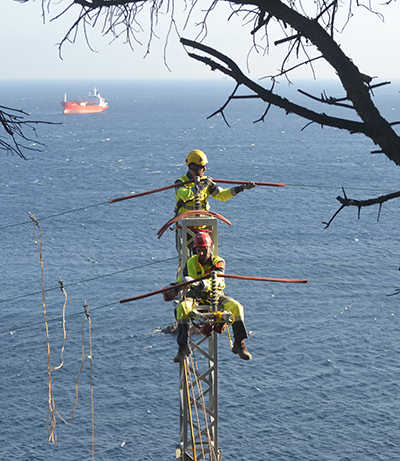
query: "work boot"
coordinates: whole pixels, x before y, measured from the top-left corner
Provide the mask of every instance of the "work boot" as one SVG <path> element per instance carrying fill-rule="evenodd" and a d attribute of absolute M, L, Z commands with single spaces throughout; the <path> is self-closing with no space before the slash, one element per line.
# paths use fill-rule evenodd
<path fill-rule="evenodd" d="M 232 349 L 231 349 L 234 354 L 238 354 L 242 360 L 250 360 L 252 359 L 252 355 L 248 352 L 247 348 L 245 345 L 244 339 L 240 341 L 235 341 Z"/>
<path fill-rule="evenodd" d="M 213 328 L 211 324 L 203 324 L 200 329 L 200 333 L 206 337 L 210 337 L 212 334 L 212 330 Z"/>
<path fill-rule="evenodd" d="M 181 362 L 185 359 L 186 356 L 190 355 L 191 351 L 187 343 L 183 345 L 179 345 L 179 349 L 178 352 L 173 361 L 176 363 L 180 363 Z"/>
<path fill-rule="evenodd" d="M 214 329 L 217 333 L 222 334 L 223 330 L 224 332 L 226 328 L 226 323 L 218 323 L 214 325 Z"/>
<path fill-rule="evenodd" d="M 248 352 L 246 347 L 244 341 L 248 336 L 243 320 L 238 320 L 233 323 L 232 327 L 234 335 L 234 345 L 232 349 L 232 352 L 239 355 L 243 360 L 252 360 L 252 355 Z"/>

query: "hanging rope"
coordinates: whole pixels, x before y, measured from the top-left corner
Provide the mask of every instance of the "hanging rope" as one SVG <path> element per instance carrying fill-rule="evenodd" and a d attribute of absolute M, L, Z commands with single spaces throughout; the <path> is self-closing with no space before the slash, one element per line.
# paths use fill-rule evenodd
<path fill-rule="evenodd" d="M 82 357 L 80 369 L 77 376 L 75 384 L 75 392 L 76 396 L 71 415 L 71 421 L 67 422 L 61 414 L 56 410 L 54 404 L 54 411 L 63 422 L 67 425 L 71 425 L 74 420 L 74 414 L 78 401 L 79 394 L 78 389 L 78 384 L 79 378 L 83 368 L 85 358 L 84 341 L 84 325 L 87 319 L 88 320 L 89 328 L 89 333 L 90 355 L 89 354 L 90 362 L 90 378 L 91 400 L 91 407 L 92 429 L 92 460 L 94 460 L 94 415 L 93 396 L 92 373 L 92 352 L 91 329 L 91 321 L 88 306 L 84 300 L 84 307 L 86 315 L 82 323 L 81 331 L 82 337 Z M 54 417 L 54 429 L 52 425 L 52 429 L 56 434 L 55 429 L 56 421 Z M 52 399 L 54 403 L 54 397 L 52 391 Z M 58 369 L 59 367 L 52 369 Z"/>
<path fill-rule="evenodd" d="M 197 423 L 197 427 L 199 436 L 199 441 L 201 449 L 202 455 L 202 459 L 205 459 L 205 453 L 204 448 L 201 431 L 200 419 L 198 414 L 197 401 L 195 394 L 194 386 L 193 383 L 191 375 L 190 367 L 188 365 L 188 371 L 187 375 L 190 382 L 190 388 L 192 393 L 192 397 L 193 405 L 195 410 Z M 194 351 L 193 352 L 190 356 L 190 360 L 192 363 L 192 370 L 195 374 L 193 364 L 194 359 L 192 355 Z M 189 357 L 185 357 L 186 360 L 189 364 Z M 190 406 L 190 402 L 189 400 L 189 404 Z"/>
<path fill-rule="evenodd" d="M 47 416 L 48 438 L 55 445 L 57 444 L 56 421 L 56 413 L 66 425 L 71 425 L 74 419 L 74 414 L 78 399 L 78 381 L 84 365 L 84 323 L 88 318 L 89 328 L 90 360 L 90 377 L 91 399 L 92 427 L 92 460 L 94 460 L 94 416 L 93 397 L 92 374 L 92 351 L 91 328 L 91 323 L 88 306 L 84 300 L 84 308 L 86 315 L 82 323 L 82 360 L 80 369 L 75 384 L 76 397 L 72 412 L 71 421 L 67 422 L 56 409 L 51 376 L 52 370 L 60 370 L 65 362 L 63 357 L 66 341 L 66 330 L 65 313 L 67 301 L 67 294 L 64 288 L 63 282 L 60 276 L 59 284 L 65 298 L 63 309 L 63 327 L 64 339 L 61 351 L 61 364 L 56 367 L 51 367 L 51 359 L 49 333 L 46 310 L 44 283 L 43 256 L 42 252 L 43 240 L 43 234 L 38 221 L 34 215 L 29 212 L 30 217 L 34 223 L 34 227 L 33 231 L 36 243 L 39 249 L 41 269 L 42 295 L 42 300 L 44 315 L 44 320 L 46 333 L 48 368 L 48 409 Z M 40 232 L 40 243 L 36 235 L 36 226 Z"/>
<path fill-rule="evenodd" d="M 35 240 L 38 247 L 39 251 L 41 270 L 42 294 L 42 301 L 44 314 L 44 318 L 46 333 L 47 350 L 48 364 L 48 412 L 47 416 L 48 436 L 48 440 L 53 442 L 54 445 L 57 444 L 57 435 L 55 429 L 56 424 L 55 413 L 55 406 L 53 393 L 52 388 L 51 374 L 52 370 L 50 362 L 50 350 L 49 333 L 46 315 L 46 311 L 44 287 L 43 260 L 42 250 L 43 240 L 43 234 L 37 219 L 30 211 L 29 216 L 34 223 L 34 227 L 33 231 Z M 38 228 L 40 232 L 40 243 L 36 235 L 36 228 Z M 51 421 L 49 426 L 49 417 L 51 413 Z"/>
<path fill-rule="evenodd" d="M 66 329 L 65 312 L 67 301 L 67 294 L 64 288 L 62 280 L 60 276 L 59 281 L 60 287 L 62 292 L 63 292 L 65 299 L 63 309 L 63 317 L 62 315 L 63 323 L 63 330 L 64 338 L 63 345 L 61 351 L 61 364 L 57 367 L 52 367 L 53 370 L 57 370 L 61 368 L 63 366 L 64 362 L 63 355 L 65 347 L 66 341 Z"/>
<path fill-rule="evenodd" d="M 210 432 L 208 421 L 208 417 L 205 404 L 204 395 L 201 383 L 201 379 L 199 378 L 201 375 L 198 366 L 194 351 L 193 350 L 191 355 L 190 353 L 190 359 L 192 363 L 193 372 L 196 377 L 196 383 L 199 397 L 201 398 L 201 405 L 205 422 L 205 426 L 207 435 L 209 449 L 210 455 L 210 461 L 217 461 L 217 457 L 215 451 L 215 447 L 213 441 L 211 437 Z M 202 443 L 200 421 L 199 426 L 200 442 L 203 450 L 203 445 Z M 197 412 L 197 399 L 193 398 L 195 407 Z M 203 458 L 204 456 L 204 450 L 203 452 Z M 193 395 L 194 397 L 194 390 Z M 192 386 L 193 389 L 193 383 Z"/>
<path fill-rule="evenodd" d="M 189 367 L 188 361 L 188 357 L 186 356 L 183 363 L 184 368 L 185 380 L 185 387 L 186 391 L 187 403 L 189 418 L 189 422 L 191 437 L 192 444 L 193 460 L 197 461 L 196 444 L 195 440 L 193 423 L 191 407 L 189 387 L 189 380 L 190 380 L 192 392 L 194 390 L 193 389 Z M 196 413 L 198 425 L 199 427 L 199 421 L 197 413 L 197 408 L 195 404 Z M 203 460 L 204 458 L 204 451 L 202 446 Z M 195 402 L 194 394 L 192 393 L 193 397 L 193 401 Z"/>
<path fill-rule="evenodd" d="M 88 318 L 89 332 L 89 342 L 90 350 L 89 348 L 90 366 L 90 378 L 91 400 L 91 408 L 92 430 L 92 460 L 94 460 L 94 415 L 93 392 L 93 388 L 92 375 L 93 377 L 92 368 L 93 358 L 92 351 L 91 328 L 91 321 L 89 312 L 89 308 L 85 300 L 83 308 L 84 307 L 86 315 L 87 320 Z M 82 340 L 83 342 L 83 337 Z"/>
<path fill-rule="evenodd" d="M 229 326 L 230 325 L 226 324 L 226 328 L 228 333 L 229 343 L 231 350 L 233 347 L 233 340 L 232 342 L 230 331 Z"/>

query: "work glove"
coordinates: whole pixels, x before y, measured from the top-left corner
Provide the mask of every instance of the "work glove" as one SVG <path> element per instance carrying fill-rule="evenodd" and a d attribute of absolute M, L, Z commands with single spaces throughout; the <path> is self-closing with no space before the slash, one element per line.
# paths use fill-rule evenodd
<path fill-rule="evenodd" d="M 164 292 L 163 293 L 163 298 L 165 302 L 168 302 L 174 300 L 176 296 L 176 292 L 173 290 L 169 290 Z"/>
<path fill-rule="evenodd" d="M 203 180 L 198 176 L 196 176 L 194 181 L 195 185 L 191 190 L 195 196 L 199 195 L 206 187 L 212 184 L 212 180 L 211 179 L 207 177 Z"/>
<path fill-rule="evenodd" d="M 203 280 L 199 282 L 199 288 L 204 291 L 207 291 L 211 289 L 211 285 L 210 281 L 207 280 Z"/>
<path fill-rule="evenodd" d="M 163 295 L 164 301 L 168 302 L 174 300 L 177 294 L 177 291 L 173 288 L 171 288 L 171 289 L 164 292 L 163 291 Z M 177 284 L 175 283 L 171 283 L 170 286 L 172 287 Z"/>
<path fill-rule="evenodd" d="M 235 194 L 239 194 L 237 193 L 241 192 L 246 189 L 251 189 L 255 187 L 257 185 L 253 182 L 250 182 L 239 186 L 237 186 L 234 188 Z"/>
<path fill-rule="evenodd" d="M 203 184 L 201 183 L 199 175 L 194 178 L 194 182 L 195 184 L 193 188 L 191 189 L 194 195 L 194 196 L 198 196 L 204 188 Z"/>
<path fill-rule="evenodd" d="M 190 284 L 190 288 L 198 288 L 202 289 L 202 285 L 203 281 L 201 279 Z M 194 280 L 192 277 L 188 276 L 187 276 L 181 281 L 186 282 L 190 282 Z"/>
<path fill-rule="evenodd" d="M 214 184 L 211 178 L 207 177 L 201 181 L 204 186 L 205 189 L 208 185 Z"/>

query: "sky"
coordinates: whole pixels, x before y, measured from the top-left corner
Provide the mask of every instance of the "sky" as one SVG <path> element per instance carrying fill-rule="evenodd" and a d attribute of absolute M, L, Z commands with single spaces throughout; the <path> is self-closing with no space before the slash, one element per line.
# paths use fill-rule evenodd
<path fill-rule="evenodd" d="M 102 37 L 100 23 L 89 32 L 90 43 L 96 52 L 90 50 L 82 33 L 77 38 L 75 43 L 66 43 L 62 50 L 62 59 L 60 59 L 57 45 L 63 38 L 79 12 L 80 7 L 75 5 L 61 18 L 51 21 L 59 12 L 70 4 L 70 0 L 60 0 L 51 4 L 50 11 L 43 22 L 41 0 L 32 0 L 22 4 L 14 0 L 1 0 L 0 15 L 0 57 L 1 67 L 0 80 L 65 79 L 112 79 L 116 78 L 139 79 L 222 79 L 221 74 L 188 57 L 176 34 L 172 33 L 169 38 L 166 57 L 168 68 L 164 63 L 165 39 L 169 22 L 166 16 L 160 18 L 159 38 L 153 40 L 150 53 L 145 59 L 148 37 L 148 28 L 138 35 L 143 45 L 135 45 L 135 51 L 131 50 L 122 37 L 112 42 L 110 36 Z M 400 31 L 398 24 L 400 5 L 392 1 L 387 7 L 380 7 L 381 11 L 386 11 L 384 23 L 378 16 L 367 12 L 365 8 L 359 8 L 344 32 L 336 38 L 344 52 L 351 58 L 363 73 L 378 77 L 380 81 L 387 79 L 400 79 L 400 61 L 399 57 Z M 253 41 L 249 33 L 250 26 L 244 27 L 242 21 L 234 17 L 227 23 L 226 19 L 229 14 L 228 5 L 221 2 L 210 17 L 209 32 L 204 43 L 219 50 L 236 61 L 244 72 L 256 79 L 277 73 L 281 62 L 283 46 L 277 47 L 270 43 L 269 55 L 248 53 Z M 320 63 L 315 65 L 320 78 L 334 78 L 334 73 L 326 64 Z M 198 29 L 192 25 L 199 17 L 194 16 L 192 22 L 182 34 L 186 38 L 195 39 Z M 312 78 L 310 71 L 302 68 L 295 72 L 298 78 Z M 183 30 L 183 13 L 177 13 L 178 25 Z M 149 16 L 145 13 L 142 17 L 142 25 Z M 274 39 L 283 37 L 283 33 L 279 31 Z M 177 0 L 176 9 L 185 2 Z M 303 4 L 312 1 L 304 0 Z"/>

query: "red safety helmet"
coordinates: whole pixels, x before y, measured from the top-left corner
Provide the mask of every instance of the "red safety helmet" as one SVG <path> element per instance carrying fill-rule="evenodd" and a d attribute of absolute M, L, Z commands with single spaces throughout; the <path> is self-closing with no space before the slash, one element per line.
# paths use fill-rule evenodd
<path fill-rule="evenodd" d="M 195 236 L 194 241 L 193 248 L 200 247 L 204 247 L 211 248 L 213 244 L 212 240 L 209 234 L 205 232 L 198 232 Z"/>

